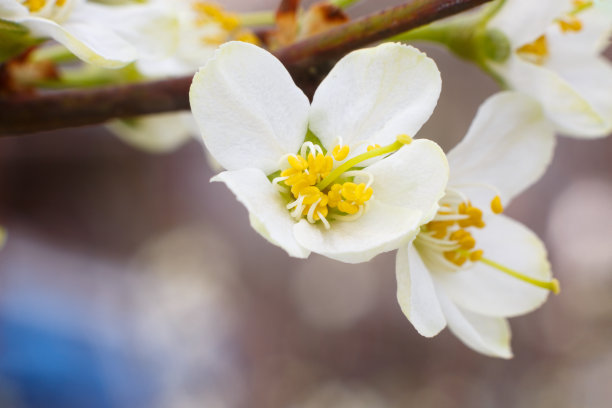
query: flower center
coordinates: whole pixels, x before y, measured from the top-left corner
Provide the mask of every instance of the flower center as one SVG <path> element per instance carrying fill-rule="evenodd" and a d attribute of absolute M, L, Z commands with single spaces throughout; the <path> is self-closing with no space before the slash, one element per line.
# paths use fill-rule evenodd
<path fill-rule="evenodd" d="M 216 46 L 220 45 L 230 40 L 236 40 L 251 43 L 256 45 L 260 43 L 259 38 L 249 30 L 241 28 L 241 23 L 240 18 L 237 14 L 225 11 L 222 7 L 216 4 L 202 1 L 197 1 L 192 4 L 192 9 L 196 12 L 195 26 L 201 29 L 215 25 L 220 27 L 220 31 L 209 32 L 202 36 L 202 41 L 205 45 Z"/>
<path fill-rule="evenodd" d="M 573 0 L 573 8 L 567 13 L 558 18 L 554 21 L 560 28 L 563 33 L 569 33 L 582 31 L 583 26 L 582 21 L 577 17 L 581 12 L 593 6 L 593 0 Z M 548 41 L 546 35 L 542 35 L 530 43 L 523 45 L 516 50 L 517 54 L 526 60 L 537 65 L 543 65 L 546 61 L 549 55 Z"/>
<path fill-rule="evenodd" d="M 297 220 L 304 218 L 311 223 L 322 222 L 326 229 L 331 228 L 327 216 L 341 220 L 353 220 L 359 217 L 365 212 L 367 203 L 371 198 L 373 194 L 372 184 L 373 178 L 368 172 L 355 168 L 358 164 L 375 157 L 391 153 L 410 143 L 412 139 L 406 135 L 399 135 L 396 142 L 384 147 L 376 145 L 368 147 L 367 152 L 346 160 L 350 151 L 349 146 L 340 144 L 334 147 L 331 154 L 325 154 L 321 147 L 311 142 L 304 142 L 299 154 L 289 155 L 286 158 L 289 167 L 281 171 L 279 176 L 272 180 L 273 184 L 277 185 L 281 193 L 288 194 L 290 201 L 286 208 L 291 211 L 291 216 Z M 354 177 L 364 175 L 369 178 L 368 183 L 358 183 L 353 182 Z"/>
<path fill-rule="evenodd" d="M 468 268 L 478 261 L 493 268 L 533 285 L 558 293 L 560 289 L 558 281 L 554 279 L 550 281 L 541 281 L 515 271 L 485 257 L 483 249 L 476 249 L 477 243 L 472 234 L 475 228 L 481 229 L 487 227 L 482 218 L 483 212 L 472 204 L 465 196 L 458 191 L 448 188 L 446 194 L 440 201 L 440 208 L 432 221 L 422 227 L 415 241 L 415 245 L 426 261 L 436 269 L 458 271 Z M 500 197 L 496 195 L 491 202 L 491 209 L 496 215 L 504 212 Z"/>
<path fill-rule="evenodd" d="M 26 1 L 22 1 L 23 5 L 27 7 L 28 8 L 30 12 L 36 12 L 40 10 L 47 4 L 47 0 L 24 0 Z M 55 6 L 62 6 L 65 4 L 66 0 L 54 0 Z"/>

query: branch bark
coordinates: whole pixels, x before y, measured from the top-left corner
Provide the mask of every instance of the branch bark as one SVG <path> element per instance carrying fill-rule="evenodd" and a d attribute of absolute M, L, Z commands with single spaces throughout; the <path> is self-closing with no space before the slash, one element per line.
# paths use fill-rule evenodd
<path fill-rule="evenodd" d="M 192 76 L 173 79 L 92 89 L 63 91 L 36 95 L 29 95 L 0 99 L 0 136 L 6 136 L 76 126 L 96 124 L 119 118 L 189 109 L 188 92 Z M 353 50 L 372 43 L 478 6 L 492 0 L 414 0 L 405 4 L 357 19 L 279 50 L 274 54 L 284 63 L 296 82 L 306 93 L 311 95 L 320 79 L 329 71 L 336 59 Z"/>

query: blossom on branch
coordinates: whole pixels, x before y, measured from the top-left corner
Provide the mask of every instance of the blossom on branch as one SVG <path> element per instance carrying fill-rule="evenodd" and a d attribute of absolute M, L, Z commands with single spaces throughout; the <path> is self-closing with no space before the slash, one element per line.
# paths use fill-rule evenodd
<path fill-rule="evenodd" d="M 541 103 L 548 117 L 560 132 L 577 137 L 596 137 L 605 136 L 612 132 L 612 65 L 601 53 L 607 47 L 612 29 L 612 13 L 590 0 L 506 0 L 486 25 L 488 30 L 498 30 L 506 36 L 510 44 L 511 52 L 503 61 L 488 61 L 486 65 L 510 87 L 530 95 Z"/>
<path fill-rule="evenodd" d="M 414 236 L 420 226 L 435 215 L 447 181 L 448 169 L 445 156 L 435 142 L 411 139 L 428 118 L 436 105 L 441 85 L 440 75 L 434 62 L 413 47 L 396 44 L 387 44 L 351 53 L 338 62 L 316 91 L 312 104 L 294 83 L 282 63 L 265 50 L 247 43 L 231 42 L 220 47 L 213 58 L 195 75 L 190 92 L 191 107 L 206 146 L 216 160 L 227 170 L 214 177 L 213 181 L 224 182 L 248 209 L 252 227 L 272 243 L 279 246 L 292 256 L 307 257 L 311 251 L 345 262 L 363 262 L 382 252 L 393 250 Z"/>
<path fill-rule="evenodd" d="M 31 37 L 44 39 L 51 38 L 62 44 L 79 58 L 88 63 L 107 68 L 119 68 L 137 59 L 141 51 L 106 23 L 110 20 L 116 20 L 116 15 L 129 11 L 131 16 L 129 28 L 124 26 L 124 32 L 136 31 L 135 26 L 140 22 L 145 22 L 159 24 L 162 18 L 155 9 L 144 5 L 120 6 L 105 6 L 81 0 L 0 0 L 0 19 L 21 25 L 28 29 Z"/>
<path fill-rule="evenodd" d="M 238 40 L 258 44 L 258 38 L 248 29 L 243 26 L 239 15 L 225 10 L 214 3 L 195 0 L 155 0 L 154 2 L 172 23 L 161 26 L 153 22 L 143 27 L 141 38 L 133 38 L 139 33 L 133 31 L 125 34 L 132 37 L 132 41 L 145 49 L 161 49 L 165 52 L 148 52 L 136 61 L 135 65 L 139 73 L 148 78 L 176 77 L 193 74 L 211 57 L 218 46 L 230 40 Z M 197 127 L 190 113 L 180 112 L 114 121 L 108 128 L 128 144 L 151 153 L 162 153 L 175 150 L 198 133 Z M 118 30 L 122 27 L 121 21 L 113 23 Z"/>
<path fill-rule="evenodd" d="M 554 133 L 537 102 L 520 93 L 504 92 L 489 98 L 480 108 L 465 138 L 448 155 L 450 173 L 448 185 L 436 216 L 424 226 L 412 242 L 398 250 L 396 270 L 398 287 L 397 296 L 402 310 L 419 333 L 428 337 L 434 336 L 448 325 L 451 331 L 468 346 L 486 355 L 510 359 L 510 331 L 506 318 L 526 313 L 540 306 L 550 291 L 559 292 L 558 282 L 552 278 L 544 244 L 525 226 L 501 214 L 504 205 L 540 178 L 551 160 L 554 146 Z"/>

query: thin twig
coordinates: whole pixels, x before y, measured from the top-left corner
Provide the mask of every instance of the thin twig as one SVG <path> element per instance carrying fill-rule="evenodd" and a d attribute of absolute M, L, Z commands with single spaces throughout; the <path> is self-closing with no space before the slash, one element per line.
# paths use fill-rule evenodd
<path fill-rule="evenodd" d="M 13 135 L 76 126 L 96 124 L 118 118 L 189 109 L 188 92 L 192 77 L 82 90 L 74 90 L 34 95 L 13 96 L 0 99 L 0 136 Z M 311 94 L 317 83 L 328 71 L 338 57 L 360 47 L 475 7 L 491 0 L 414 0 L 403 5 L 382 11 L 347 23 L 279 50 L 275 54 L 286 66 L 293 76 L 295 81 L 307 94 Z"/>

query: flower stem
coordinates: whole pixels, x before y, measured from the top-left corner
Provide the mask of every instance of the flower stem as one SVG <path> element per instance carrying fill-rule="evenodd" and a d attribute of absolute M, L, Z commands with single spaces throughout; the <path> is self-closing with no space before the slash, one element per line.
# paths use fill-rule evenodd
<path fill-rule="evenodd" d="M 558 280 L 553 278 L 551 281 L 544 281 L 533 278 L 520 273 L 512 269 L 506 267 L 488 258 L 482 257 L 479 261 L 483 263 L 507 274 L 513 277 L 538 287 L 552 291 L 555 295 L 560 293 L 560 285 Z"/>
<path fill-rule="evenodd" d="M 335 6 L 342 9 L 345 9 L 349 7 L 354 3 L 355 3 L 362 0 L 330 0 L 330 3 Z"/>
<path fill-rule="evenodd" d="M 275 24 L 275 13 L 272 11 L 258 11 L 256 12 L 251 12 L 243 13 L 239 14 L 239 18 L 242 25 L 247 26 L 253 27 L 260 26 L 269 26 Z"/>

